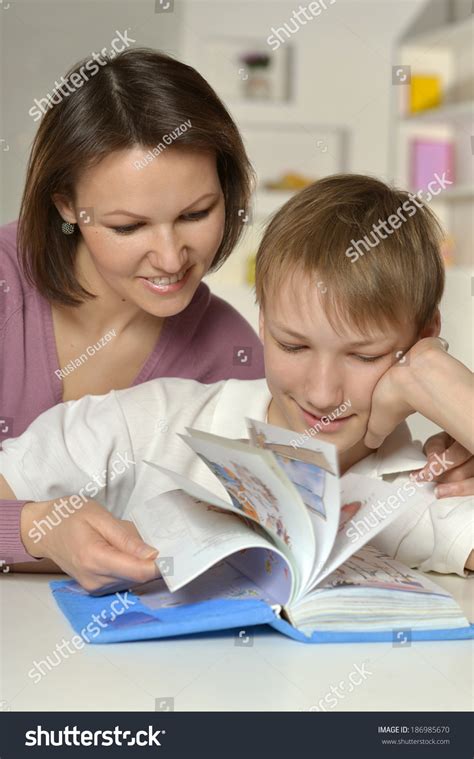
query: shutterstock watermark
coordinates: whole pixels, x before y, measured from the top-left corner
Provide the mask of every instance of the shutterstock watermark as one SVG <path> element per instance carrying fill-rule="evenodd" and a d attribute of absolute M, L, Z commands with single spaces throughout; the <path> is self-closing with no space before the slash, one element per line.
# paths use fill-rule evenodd
<path fill-rule="evenodd" d="M 435 172 L 434 179 L 428 183 L 426 197 L 422 203 L 422 197 L 426 191 L 418 189 L 417 193 L 408 193 L 409 200 L 405 200 L 399 208 L 385 220 L 379 219 L 377 223 L 372 224 L 372 229 L 370 234 L 366 234 L 363 238 L 358 240 L 352 239 L 351 244 L 344 253 L 354 263 L 367 252 L 376 247 L 410 218 L 416 214 L 417 210 L 423 207 L 424 203 L 430 202 L 433 197 L 438 195 L 448 186 L 454 183 L 446 178 L 446 172 L 443 172 L 441 177 Z"/>
<path fill-rule="evenodd" d="M 135 160 L 133 164 L 135 168 L 140 169 L 144 168 L 149 164 L 157 157 L 179 137 L 192 127 L 191 120 L 186 120 L 171 132 L 164 135 L 161 142 L 160 142 L 150 150 L 145 153 L 142 160 Z"/>
<path fill-rule="evenodd" d="M 80 67 L 79 71 L 72 72 L 66 80 L 62 75 L 60 84 L 56 79 L 52 94 L 48 93 L 45 97 L 38 99 L 34 99 L 34 105 L 28 112 L 34 121 L 38 121 L 45 113 L 55 105 L 59 104 L 64 97 L 69 97 L 73 92 L 81 87 L 91 78 L 98 73 L 101 66 L 107 65 L 107 48 L 103 47 L 99 54 L 95 52 L 91 52 L 91 57 L 85 64 Z M 120 32 L 116 29 L 115 34 L 117 35 L 111 42 L 111 50 L 108 56 L 112 60 L 118 53 L 122 52 L 132 44 L 137 40 L 128 37 L 128 31 Z"/>
<path fill-rule="evenodd" d="M 60 524 L 62 520 L 68 518 L 83 507 L 82 506 L 97 495 L 101 489 L 105 487 L 107 481 L 111 482 L 115 479 L 116 475 L 122 474 L 128 469 L 130 465 L 135 465 L 135 461 L 129 458 L 127 451 L 125 454 L 117 453 L 111 462 L 107 470 L 103 470 L 101 474 L 94 474 L 91 479 L 77 494 L 62 498 L 58 501 L 54 503 L 52 510 L 45 518 L 33 521 L 34 526 L 29 530 L 28 535 L 35 544 L 39 542 L 43 536 Z"/>
<path fill-rule="evenodd" d="M 321 418 L 321 422 L 316 423 L 315 425 L 305 430 L 302 434 L 290 441 L 290 443 L 295 449 L 304 445 L 312 437 L 314 437 L 332 421 L 339 417 L 341 417 L 347 409 L 351 407 L 351 400 L 346 400 L 341 405 L 328 415 Z"/>
<path fill-rule="evenodd" d="M 85 353 L 83 353 L 78 357 L 71 361 L 64 367 L 55 371 L 56 376 L 60 379 L 63 379 L 85 363 L 99 351 L 109 343 L 116 334 L 115 330 L 110 330 L 96 343 L 87 347 Z"/>
<path fill-rule="evenodd" d="M 363 518 L 357 519 L 353 518 L 347 523 L 346 534 L 353 543 L 368 533 L 374 527 L 384 520 L 403 503 L 417 492 L 416 489 L 432 481 L 434 477 L 438 477 L 455 463 L 446 458 L 446 451 L 444 451 L 441 457 L 437 453 L 433 456 L 428 468 L 430 473 L 420 481 L 411 478 L 398 488 L 395 494 L 388 497 L 386 501 L 377 500 L 377 503 L 373 505 L 372 511 Z"/>
<path fill-rule="evenodd" d="M 332 709 L 336 707 L 340 700 L 344 699 L 346 695 L 352 693 L 356 687 L 360 686 L 368 677 L 372 676 L 373 673 L 366 669 L 365 662 L 361 665 L 353 664 L 354 669 L 348 674 L 348 683 L 342 679 L 337 685 L 331 685 L 329 691 L 319 700 L 317 705 L 312 706 L 306 711 L 327 711 L 327 708 Z"/>
<path fill-rule="evenodd" d="M 271 28 L 271 33 L 265 42 L 275 51 L 303 26 L 305 26 L 308 21 L 312 21 L 321 14 L 322 10 L 327 10 L 327 5 L 324 0 L 317 0 L 313 2 L 310 2 L 307 6 L 299 5 L 298 10 L 293 10 L 290 20 L 285 22 L 283 26 Z M 329 5 L 333 5 L 337 0 L 329 0 Z"/>
<path fill-rule="evenodd" d="M 153 725 L 148 725 L 147 730 L 140 730 L 134 731 L 115 725 L 113 729 L 103 729 L 95 730 L 81 729 L 76 725 L 72 726 L 68 725 L 60 729 L 47 729 L 40 725 L 36 725 L 35 729 L 26 730 L 24 745 L 30 747 L 52 746 L 56 747 L 69 746 L 101 746 L 105 747 L 116 746 L 162 747 L 159 737 L 166 734 L 166 730 L 155 729 Z"/>

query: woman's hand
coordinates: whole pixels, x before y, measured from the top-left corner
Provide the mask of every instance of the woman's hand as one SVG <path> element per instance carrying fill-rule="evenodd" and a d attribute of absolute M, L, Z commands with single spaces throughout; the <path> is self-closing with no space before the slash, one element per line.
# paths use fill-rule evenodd
<path fill-rule="evenodd" d="M 85 503 L 78 509 L 73 508 L 58 521 L 57 499 L 52 501 L 25 504 L 21 513 L 21 538 L 26 549 L 33 557 L 50 559 L 91 593 L 109 592 L 149 581 L 161 575 L 154 561 L 158 553 L 155 549 L 143 542 L 133 524 L 113 516 L 100 504 L 92 500 Z M 54 513 L 50 523 L 46 518 Z"/>
<path fill-rule="evenodd" d="M 429 479 L 438 483 L 435 489 L 435 494 L 437 498 L 474 495 L 474 456 L 464 447 L 445 432 L 441 432 L 430 437 L 426 442 L 423 449 L 428 461 L 424 467 L 412 475 L 417 480 Z M 439 476 L 435 476 L 430 466 L 436 454 L 443 459 L 446 468 Z"/>

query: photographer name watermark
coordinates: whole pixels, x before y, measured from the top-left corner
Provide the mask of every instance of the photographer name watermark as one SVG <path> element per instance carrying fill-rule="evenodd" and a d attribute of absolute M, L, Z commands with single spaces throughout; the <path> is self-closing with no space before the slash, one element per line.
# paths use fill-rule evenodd
<path fill-rule="evenodd" d="M 339 407 L 329 414 L 321 418 L 321 422 L 317 422 L 314 426 L 307 428 L 302 434 L 290 441 L 290 443 L 294 449 L 302 446 L 309 441 L 311 437 L 314 437 L 334 420 L 342 416 L 347 409 L 351 407 L 351 400 L 346 400 Z"/>
<path fill-rule="evenodd" d="M 164 135 L 161 140 L 156 146 L 144 153 L 142 160 L 136 160 L 132 163 L 138 170 L 146 167 L 179 137 L 187 132 L 192 126 L 191 120 L 187 120 L 178 126 L 171 132 Z"/>
<path fill-rule="evenodd" d="M 55 371 L 55 375 L 60 379 L 63 379 L 85 363 L 98 352 L 109 343 L 116 334 L 115 330 L 110 330 L 96 343 L 87 347 L 85 353 L 83 353 L 78 357 L 72 360 L 64 367 Z"/>

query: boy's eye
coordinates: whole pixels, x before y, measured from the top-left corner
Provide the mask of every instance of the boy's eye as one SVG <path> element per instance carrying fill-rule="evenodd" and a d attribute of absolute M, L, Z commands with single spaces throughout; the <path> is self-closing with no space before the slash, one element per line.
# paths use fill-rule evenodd
<path fill-rule="evenodd" d="M 187 214 L 182 215 L 182 219 L 186 221 L 197 221 L 205 217 L 209 214 L 210 208 L 199 211 Z"/>
<path fill-rule="evenodd" d="M 384 354 L 376 356 L 365 356 L 356 354 L 352 354 L 359 360 L 365 362 L 374 362 L 382 358 Z"/>
<path fill-rule="evenodd" d="M 290 345 L 281 343 L 277 341 L 278 346 L 283 350 L 287 352 L 293 352 L 291 353 L 298 352 L 304 350 L 305 346 L 299 345 Z"/>

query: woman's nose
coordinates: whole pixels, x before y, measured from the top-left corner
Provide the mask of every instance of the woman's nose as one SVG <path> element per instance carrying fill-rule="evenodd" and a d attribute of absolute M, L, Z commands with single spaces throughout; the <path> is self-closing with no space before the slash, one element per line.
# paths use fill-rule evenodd
<path fill-rule="evenodd" d="M 148 259 L 155 269 L 171 274 L 177 274 L 182 268 L 187 259 L 187 250 L 173 233 L 162 233 L 156 236 L 153 241 L 152 247 L 147 254 Z"/>

